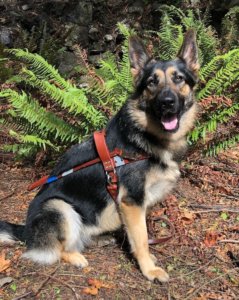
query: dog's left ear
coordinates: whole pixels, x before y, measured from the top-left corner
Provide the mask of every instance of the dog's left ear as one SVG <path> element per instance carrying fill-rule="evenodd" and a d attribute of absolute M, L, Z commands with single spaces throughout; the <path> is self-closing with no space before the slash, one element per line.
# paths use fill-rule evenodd
<path fill-rule="evenodd" d="M 129 39 L 129 57 L 131 69 L 131 72 L 135 80 L 140 74 L 140 72 L 146 63 L 150 58 L 144 45 L 140 39 L 136 36 L 131 36 Z"/>
<path fill-rule="evenodd" d="M 196 39 L 196 34 L 194 30 L 192 29 L 191 29 L 187 31 L 184 37 L 183 43 L 177 57 L 181 59 L 185 62 L 187 66 L 193 73 L 197 74 L 200 66 L 199 64 L 198 55 L 198 49 Z"/>

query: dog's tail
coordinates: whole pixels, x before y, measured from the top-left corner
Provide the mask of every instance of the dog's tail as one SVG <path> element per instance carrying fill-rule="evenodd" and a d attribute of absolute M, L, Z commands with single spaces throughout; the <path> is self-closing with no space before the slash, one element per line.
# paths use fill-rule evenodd
<path fill-rule="evenodd" d="M 19 225 L 6 222 L 2 221 L 0 221 L 0 243 L 12 243 L 20 240 L 21 241 L 25 241 L 24 235 L 25 229 L 25 225 Z"/>

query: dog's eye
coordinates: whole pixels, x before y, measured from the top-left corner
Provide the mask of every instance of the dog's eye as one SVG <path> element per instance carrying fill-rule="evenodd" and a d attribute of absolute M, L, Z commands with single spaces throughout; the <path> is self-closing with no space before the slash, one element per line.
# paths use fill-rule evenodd
<path fill-rule="evenodd" d="M 151 88 L 155 86 L 158 82 L 159 81 L 155 79 L 157 78 L 150 77 L 147 81 L 147 87 Z"/>
<path fill-rule="evenodd" d="M 184 81 L 184 77 L 181 75 L 175 75 L 175 78 L 174 79 L 176 83 L 180 83 Z"/>

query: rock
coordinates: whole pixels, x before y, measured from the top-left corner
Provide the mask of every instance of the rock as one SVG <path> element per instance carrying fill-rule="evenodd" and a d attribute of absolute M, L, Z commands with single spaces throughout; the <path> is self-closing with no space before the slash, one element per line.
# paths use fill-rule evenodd
<path fill-rule="evenodd" d="M 59 64 L 58 69 L 61 74 L 68 75 L 77 65 L 77 59 L 74 53 L 69 51 L 68 51 L 61 53 L 60 62 L 60 66 Z"/>
<path fill-rule="evenodd" d="M 0 43 L 6 46 L 10 46 L 12 43 L 12 34 L 9 28 L 5 27 L 0 27 Z"/>
<path fill-rule="evenodd" d="M 113 41 L 114 38 L 113 37 L 111 34 L 107 34 L 104 36 L 104 40 L 109 43 L 109 42 Z"/>
<path fill-rule="evenodd" d="M 25 5 L 21 5 L 23 6 L 21 7 L 23 11 L 26 11 L 30 9 L 30 6 L 27 4 L 23 4 Z"/>
<path fill-rule="evenodd" d="M 135 1 L 133 5 L 129 6 L 128 11 L 128 13 L 137 14 L 138 14 L 142 15 L 144 12 L 144 3 L 141 1 Z"/>
<path fill-rule="evenodd" d="M 68 18 L 70 22 L 83 26 L 87 26 L 92 23 L 92 19 L 93 11 L 92 1 L 88 0 L 82 0 L 77 2 L 79 3 L 76 5 L 74 5 L 73 9 L 71 8 L 66 14 L 67 20 Z"/>
<path fill-rule="evenodd" d="M 89 63 L 93 65 L 94 67 L 99 68 L 100 66 L 100 60 L 102 59 L 102 55 L 100 54 L 98 55 L 91 55 L 88 57 L 89 61 Z"/>
<path fill-rule="evenodd" d="M 95 27 L 91 27 L 88 34 L 89 34 L 89 38 L 94 41 L 98 40 L 98 38 L 99 30 Z"/>
<path fill-rule="evenodd" d="M 82 26 L 75 24 L 70 24 L 69 26 L 68 24 L 69 30 L 69 34 L 66 39 L 65 41 L 65 45 L 70 48 L 75 44 L 79 44 L 83 47 L 87 47 L 89 39 L 88 38 L 88 27 L 86 26 Z"/>

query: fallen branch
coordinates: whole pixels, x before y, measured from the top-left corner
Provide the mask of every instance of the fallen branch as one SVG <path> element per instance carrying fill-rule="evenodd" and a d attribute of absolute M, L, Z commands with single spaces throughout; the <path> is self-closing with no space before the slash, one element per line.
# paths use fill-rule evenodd
<path fill-rule="evenodd" d="M 1 198 L 0 197 L 0 201 L 4 200 L 14 195 L 16 191 L 15 189 L 14 191 Z"/>
<path fill-rule="evenodd" d="M 223 197 L 227 198 L 231 200 L 237 200 L 235 201 L 239 200 L 239 195 L 237 194 L 230 195 L 222 194 L 218 194 L 222 197 Z"/>
<path fill-rule="evenodd" d="M 14 300 L 18 300 L 26 298 L 26 297 L 31 295 L 32 293 L 32 291 L 28 292 L 13 299 Z"/>
<path fill-rule="evenodd" d="M 218 240 L 219 243 L 234 243 L 239 244 L 239 240 L 227 239 L 223 239 L 225 240 Z"/>
<path fill-rule="evenodd" d="M 37 288 L 38 289 L 34 291 L 34 297 L 38 297 L 37 296 L 44 286 L 52 277 L 52 275 L 54 275 L 57 270 L 59 267 L 60 266 L 57 266 L 50 275 L 45 274 L 43 275 L 48 277 L 41 283 L 41 285 Z"/>
<path fill-rule="evenodd" d="M 239 213 L 239 206 L 238 208 L 225 206 L 223 205 L 203 205 L 195 204 L 191 204 L 189 205 L 193 208 L 200 208 L 205 210 L 195 211 L 191 211 L 194 213 L 202 213 L 215 212 L 219 212 L 223 211 L 228 212 Z"/>
<path fill-rule="evenodd" d="M 218 280 L 219 280 L 224 277 L 231 273 L 233 273 L 235 269 L 238 269 L 236 268 L 232 270 L 231 270 L 220 275 L 215 278 L 204 283 L 189 294 L 186 295 L 189 297 L 185 297 L 184 300 L 194 299 L 194 297 L 199 291 L 204 289 L 205 287 Z"/>

